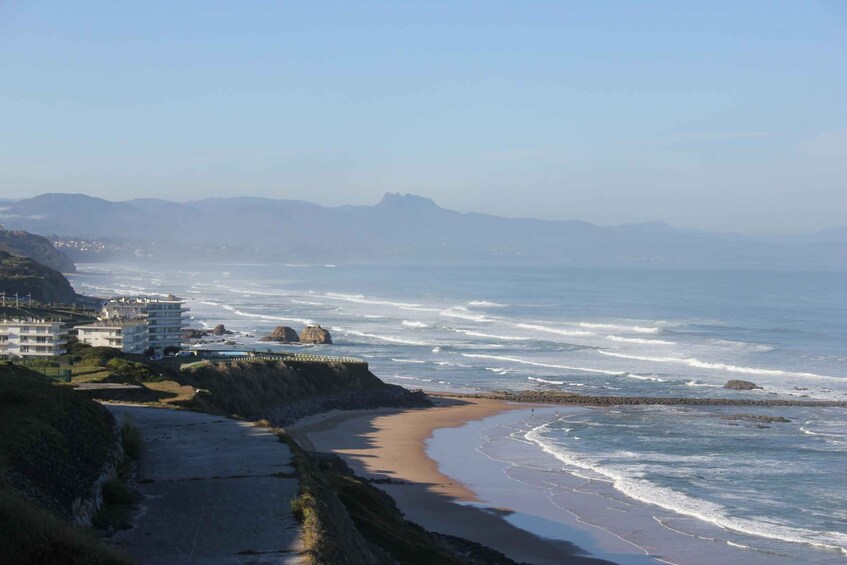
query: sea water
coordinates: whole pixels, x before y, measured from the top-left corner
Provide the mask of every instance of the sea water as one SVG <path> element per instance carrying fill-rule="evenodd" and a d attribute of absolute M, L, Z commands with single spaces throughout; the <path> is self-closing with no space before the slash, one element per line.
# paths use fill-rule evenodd
<path fill-rule="evenodd" d="M 541 389 L 600 395 L 847 400 L 847 274 L 830 272 L 713 271 L 558 268 L 554 267 L 434 267 L 429 266 L 231 265 L 185 266 L 83 265 L 73 280 L 76 290 L 88 294 L 176 294 L 187 298 L 193 327 L 206 327 L 221 323 L 236 331 L 237 348 L 286 349 L 257 340 L 275 326 L 319 323 L 332 332 L 334 346 L 299 346 L 300 351 L 365 358 L 382 379 L 413 388 L 462 391 Z M 528 421 L 484 444 L 499 457 L 512 452 L 508 442 L 520 442 L 523 458 L 543 457 L 546 470 L 583 478 L 600 493 L 655 509 L 659 527 L 724 542 L 805 561 L 843 560 L 847 546 L 847 409 L 634 406 L 592 410 Z M 763 389 L 738 392 L 722 388 L 727 379 L 751 380 Z M 780 416 L 789 422 L 770 422 L 737 416 Z"/>

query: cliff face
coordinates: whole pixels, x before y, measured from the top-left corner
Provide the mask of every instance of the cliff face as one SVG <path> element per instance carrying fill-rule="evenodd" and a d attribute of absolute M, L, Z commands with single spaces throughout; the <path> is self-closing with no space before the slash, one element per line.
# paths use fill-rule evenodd
<path fill-rule="evenodd" d="M 265 418 L 277 425 L 285 425 L 299 418 L 332 409 L 362 409 L 383 406 L 421 406 L 431 404 L 422 393 L 415 393 L 398 386 L 384 383 L 363 365 L 330 364 L 313 362 L 241 361 L 200 367 L 180 372 L 180 384 L 192 386 L 203 391 L 192 398 L 190 407 L 214 413 L 234 414 L 247 418 Z"/>
<path fill-rule="evenodd" d="M 76 268 L 72 260 L 54 247 L 50 241 L 41 236 L 22 231 L 13 231 L 0 229 L 0 250 L 30 258 L 59 272 L 70 273 L 76 272 Z"/>
<path fill-rule="evenodd" d="M 5 292 L 7 300 L 16 293 L 22 298 L 31 294 L 32 300 L 47 303 L 57 302 L 70 304 L 74 302 L 76 295 L 68 280 L 59 272 L 29 258 L 11 254 L 5 251 L 0 251 L 0 292 Z"/>

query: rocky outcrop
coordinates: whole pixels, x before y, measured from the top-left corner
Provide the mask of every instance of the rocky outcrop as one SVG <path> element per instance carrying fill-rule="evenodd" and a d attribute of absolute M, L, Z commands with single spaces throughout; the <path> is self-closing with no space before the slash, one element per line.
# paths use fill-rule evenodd
<path fill-rule="evenodd" d="M 217 324 L 211 331 L 212 334 L 216 336 L 231 335 L 234 333 L 226 328 L 223 324 Z"/>
<path fill-rule="evenodd" d="M 788 406 L 811 407 L 836 407 L 847 408 L 847 401 L 802 400 L 773 398 L 702 398 L 680 397 L 633 397 L 611 396 L 590 396 L 564 392 L 528 390 L 524 391 L 493 391 L 489 393 L 481 393 L 464 395 L 456 394 L 452 395 L 438 394 L 433 396 L 444 396 L 480 398 L 489 398 L 526 403 L 544 403 L 568 405 L 603 406 L 642 405 L 679 405 L 702 406 L 758 406 L 765 407 Z"/>
<path fill-rule="evenodd" d="M 182 335 L 183 339 L 201 339 L 212 335 L 217 336 L 232 335 L 235 333 L 225 328 L 224 324 L 218 324 L 211 330 L 205 330 L 190 328 L 184 331 Z"/>
<path fill-rule="evenodd" d="M 732 379 L 728 381 L 723 387 L 724 389 L 739 390 L 745 391 L 757 389 L 762 389 L 762 387 L 755 384 L 749 381 L 739 380 Z"/>
<path fill-rule="evenodd" d="M 45 303 L 55 303 L 70 304 L 76 301 L 76 295 L 68 280 L 59 272 L 30 258 L 11 254 L 5 251 L 0 250 L 0 292 L 5 292 L 8 305 L 9 298 L 17 294 L 22 300 L 31 295 L 31 300 Z"/>
<path fill-rule="evenodd" d="M 64 273 L 71 273 L 76 272 L 76 267 L 71 259 L 55 248 L 49 240 L 41 236 L 18 230 L 8 230 L 0 229 L 0 249 L 9 253 L 30 258 L 43 265 Z"/>
<path fill-rule="evenodd" d="M 300 335 L 300 342 L 306 344 L 332 344 L 332 341 L 330 333 L 319 325 L 312 325 L 310 326 L 306 326 Z"/>
<path fill-rule="evenodd" d="M 300 337 L 293 328 L 286 326 L 278 326 L 268 335 L 261 338 L 261 341 L 273 341 L 283 343 L 300 343 Z"/>
<path fill-rule="evenodd" d="M 762 423 L 789 423 L 792 421 L 782 416 L 759 415 L 753 414 L 734 414 L 722 416 L 722 419 L 733 421 L 739 420 L 743 420 Z"/>

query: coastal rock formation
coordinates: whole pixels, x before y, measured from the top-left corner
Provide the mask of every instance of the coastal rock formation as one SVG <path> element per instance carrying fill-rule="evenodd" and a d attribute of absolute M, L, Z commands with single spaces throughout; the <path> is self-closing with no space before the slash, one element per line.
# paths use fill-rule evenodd
<path fill-rule="evenodd" d="M 49 240 L 41 236 L 18 230 L 7 230 L 0 228 L 0 249 L 12 254 L 31 258 L 41 264 L 63 273 L 76 273 L 76 267 L 72 260 L 63 253 L 55 248 Z"/>
<path fill-rule="evenodd" d="M 330 333 L 319 325 L 313 325 L 309 326 L 306 326 L 301 333 L 300 338 L 301 343 L 308 344 L 332 344 L 332 341 Z"/>
<path fill-rule="evenodd" d="M 739 380 L 732 379 L 728 381 L 723 387 L 724 389 L 739 390 L 747 390 L 762 389 L 762 387 L 755 384 L 749 381 Z"/>
<path fill-rule="evenodd" d="M 300 338 L 297 333 L 293 328 L 286 326 L 278 326 L 268 335 L 261 338 L 261 341 L 273 341 L 283 343 L 300 343 Z"/>
<path fill-rule="evenodd" d="M 199 339 L 207 335 L 205 331 L 197 329 L 190 328 L 185 330 L 181 337 L 184 339 Z"/>
<path fill-rule="evenodd" d="M 68 280 L 59 272 L 32 259 L 16 255 L 0 250 L 0 291 L 5 293 L 7 303 L 15 300 L 12 296 L 17 295 L 21 301 L 31 300 L 44 303 L 57 303 L 70 304 L 76 301 L 76 295 Z"/>
<path fill-rule="evenodd" d="M 753 414 L 734 414 L 722 416 L 722 419 L 733 421 L 738 420 L 745 420 L 754 422 L 775 423 L 789 423 L 792 421 L 782 416 L 759 415 Z"/>
<path fill-rule="evenodd" d="M 589 396 L 568 392 L 529 390 L 517 391 L 497 390 L 487 393 L 480 393 L 464 395 L 451 395 L 441 394 L 437 396 L 448 396 L 480 398 L 489 398 L 513 402 L 534 403 L 547 403 L 567 405 L 608 406 L 635 405 L 653 405 L 728 406 L 756 406 L 765 407 L 788 406 L 813 407 L 834 407 L 847 408 L 847 401 L 804 400 L 783 398 L 773 398 L 769 399 L 757 398 L 702 398 L 680 397 L 659 397 L 637 396 L 633 397 L 615 396 Z"/>
<path fill-rule="evenodd" d="M 211 332 L 214 335 L 219 336 L 226 335 L 230 335 L 234 333 L 229 330 L 222 324 L 217 324 Z"/>

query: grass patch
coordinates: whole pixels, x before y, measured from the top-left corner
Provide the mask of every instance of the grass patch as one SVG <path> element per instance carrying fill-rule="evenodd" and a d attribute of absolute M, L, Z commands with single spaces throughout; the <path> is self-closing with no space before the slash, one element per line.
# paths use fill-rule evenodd
<path fill-rule="evenodd" d="M 101 565 L 128 565 L 132 562 L 114 549 L 104 544 L 88 531 L 73 526 L 17 496 L 8 489 L 0 487 L 0 563 L 53 565 L 72 564 Z"/>
<path fill-rule="evenodd" d="M 139 430 L 128 416 L 125 416 L 121 424 L 120 430 L 122 445 L 125 456 L 133 460 L 139 460 L 142 450 L 142 438 Z"/>

